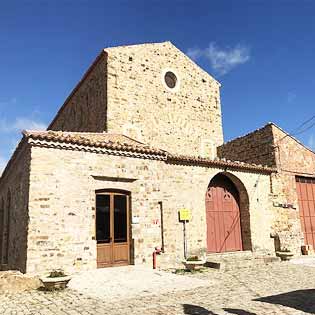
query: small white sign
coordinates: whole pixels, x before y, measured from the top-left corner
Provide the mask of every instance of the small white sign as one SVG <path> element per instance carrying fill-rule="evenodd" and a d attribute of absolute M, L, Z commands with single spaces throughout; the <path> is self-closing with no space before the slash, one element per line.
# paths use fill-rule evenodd
<path fill-rule="evenodd" d="M 138 216 L 132 216 L 132 224 L 139 224 L 140 222 L 140 217 Z"/>

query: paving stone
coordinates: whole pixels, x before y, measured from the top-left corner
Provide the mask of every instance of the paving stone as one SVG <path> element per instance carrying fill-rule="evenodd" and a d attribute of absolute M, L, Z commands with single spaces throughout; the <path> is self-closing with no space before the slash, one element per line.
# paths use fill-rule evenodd
<path fill-rule="evenodd" d="M 191 274 L 189 277 L 209 280 L 216 285 L 179 291 L 173 290 L 167 293 L 148 295 L 139 295 L 135 298 L 125 298 L 121 296 L 118 300 L 114 298 L 91 298 L 87 294 L 83 294 L 71 289 L 46 293 L 41 291 L 34 291 L 12 294 L 0 294 L 0 314 L 35 315 L 39 314 L 48 315 L 52 314 L 63 315 L 90 315 L 105 314 L 118 315 L 127 314 L 133 315 L 137 314 L 146 315 L 181 315 L 185 314 L 208 315 L 225 315 L 230 314 L 253 315 L 275 314 L 280 315 L 292 315 L 315 314 L 315 291 L 314 286 L 315 268 L 303 265 L 296 265 L 289 263 L 275 263 L 270 265 L 247 269 L 235 270 L 228 272 L 223 272 L 212 270 L 202 273 Z"/>

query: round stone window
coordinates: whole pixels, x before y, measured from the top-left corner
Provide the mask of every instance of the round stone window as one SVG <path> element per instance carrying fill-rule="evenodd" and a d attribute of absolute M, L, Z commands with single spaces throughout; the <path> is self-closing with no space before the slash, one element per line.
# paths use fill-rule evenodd
<path fill-rule="evenodd" d="M 164 79 L 166 84 L 168 88 L 172 89 L 176 87 L 177 83 L 177 81 L 178 81 L 176 76 L 173 72 L 169 71 L 168 70 L 165 74 Z"/>

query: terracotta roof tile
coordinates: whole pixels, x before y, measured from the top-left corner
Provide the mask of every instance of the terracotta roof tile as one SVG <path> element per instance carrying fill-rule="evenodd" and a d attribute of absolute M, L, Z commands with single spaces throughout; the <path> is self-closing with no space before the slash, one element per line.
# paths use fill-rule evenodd
<path fill-rule="evenodd" d="M 261 172 L 270 173 L 276 172 L 276 168 L 272 168 L 263 165 L 259 165 L 252 163 L 251 164 L 239 161 L 235 161 L 227 160 L 224 158 L 220 159 L 220 158 L 211 159 L 199 157 L 190 156 L 176 155 L 170 155 L 167 160 L 170 162 L 182 164 L 189 164 L 203 166 L 214 166 L 231 168 L 250 171 L 257 171 Z"/>
<path fill-rule="evenodd" d="M 86 146 L 104 148 L 122 151 L 128 151 L 138 153 L 142 153 L 160 155 L 164 155 L 167 153 L 162 150 L 153 148 L 143 143 L 133 139 L 121 134 L 99 133 L 74 132 L 52 131 L 23 131 L 23 135 L 28 138 L 36 140 L 50 141 L 57 142 L 74 144 Z"/>
<path fill-rule="evenodd" d="M 121 134 L 99 133 L 71 132 L 53 131 L 23 131 L 24 136 L 35 140 L 62 143 L 66 143 L 98 148 L 102 148 L 120 151 L 162 156 L 164 160 L 170 163 L 186 164 L 190 164 L 202 166 L 210 166 L 227 167 L 244 170 L 270 173 L 276 171 L 275 169 L 262 165 L 250 164 L 242 162 L 216 158 L 217 159 L 211 159 L 191 156 L 175 155 L 163 150 L 151 147 L 143 143 Z"/>

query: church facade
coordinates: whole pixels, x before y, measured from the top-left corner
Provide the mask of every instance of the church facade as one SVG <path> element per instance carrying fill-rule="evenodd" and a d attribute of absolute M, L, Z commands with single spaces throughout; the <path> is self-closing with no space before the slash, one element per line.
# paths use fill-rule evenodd
<path fill-rule="evenodd" d="M 304 239 L 299 213 L 299 198 L 290 201 L 285 194 L 283 182 L 286 175 L 272 157 L 273 133 L 264 135 L 266 155 L 262 155 L 260 149 L 253 149 L 250 141 L 223 143 L 220 95 L 220 84 L 168 41 L 163 43 L 115 47 L 103 50 L 64 103 L 46 131 L 24 131 L 22 139 L 0 179 L 0 265 L 2 270 L 17 269 L 28 273 L 39 274 L 58 268 L 71 272 L 88 269 L 133 264 L 151 264 L 154 248 L 161 248 L 160 265 L 167 267 L 180 263 L 184 257 L 183 223 L 179 219 L 178 212 L 185 208 L 190 214 L 186 227 L 188 255 L 242 251 L 271 255 L 275 255 L 275 237 L 298 254 Z M 313 171 L 313 153 L 308 150 L 309 172 Z M 248 159 L 244 152 L 249 150 L 255 153 Z M 300 170 L 306 169 L 305 162 L 299 161 Z M 296 188 L 295 175 L 291 184 Z"/>

